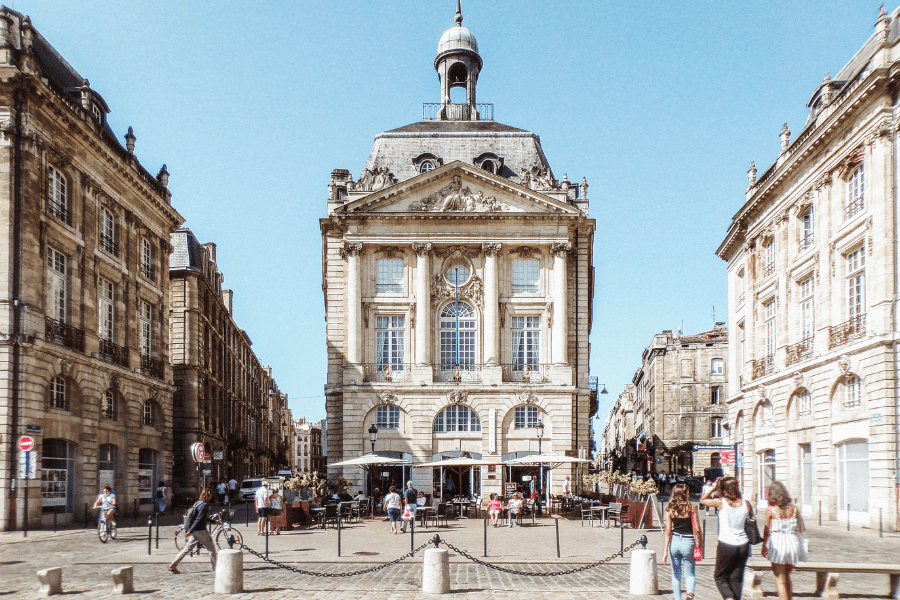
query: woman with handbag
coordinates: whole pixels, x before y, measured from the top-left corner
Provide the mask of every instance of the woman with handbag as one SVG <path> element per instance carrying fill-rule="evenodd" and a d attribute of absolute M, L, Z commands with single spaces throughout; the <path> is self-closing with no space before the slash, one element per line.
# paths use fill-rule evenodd
<path fill-rule="evenodd" d="M 672 491 L 671 498 L 665 513 L 665 548 L 664 563 L 671 554 L 672 562 L 672 589 L 675 600 L 681 600 L 681 587 L 682 571 L 685 575 L 686 600 L 693 600 L 696 583 L 695 574 L 695 560 L 702 560 L 702 534 L 695 506 L 690 503 L 688 486 L 684 484 L 677 484 Z"/>
<path fill-rule="evenodd" d="M 744 571 L 750 552 L 750 542 L 745 531 L 745 526 L 750 514 L 750 504 L 742 499 L 737 479 L 733 477 L 717 478 L 716 485 L 702 493 L 700 503 L 705 506 L 719 509 L 718 516 L 718 525 L 719 529 L 715 570 L 715 583 L 724 600 L 740 600 L 742 588 Z M 717 494 L 721 497 L 713 498 Z"/>
<path fill-rule="evenodd" d="M 765 526 L 763 535 L 762 556 L 770 560 L 775 578 L 779 600 L 792 600 L 793 596 L 792 590 L 791 573 L 798 561 L 806 560 L 802 538 L 803 522 L 796 506 L 790 501 L 790 497 L 784 485 L 777 481 L 770 484 L 767 499 L 769 505 L 765 514 Z"/>

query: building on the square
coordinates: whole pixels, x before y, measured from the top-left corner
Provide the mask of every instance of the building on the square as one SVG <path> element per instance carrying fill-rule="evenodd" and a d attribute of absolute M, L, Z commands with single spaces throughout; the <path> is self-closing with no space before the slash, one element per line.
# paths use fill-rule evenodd
<path fill-rule="evenodd" d="M 377 426 L 376 451 L 411 460 L 412 468 L 373 469 L 372 485 L 381 487 L 411 478 L 419 489 L 438 495 L 452 486 L 472 494 L 501 492 L 506 481 L 522 484 L 536 469 L 503 467 L 501 460 L 543 451 L 591 457 L 590 419 L 596 408 L 596 388 L 590 388 L 588 366 L 593 280 L 592 256 L 595 221 L 588 216 L 587 181 L 576 184 L 554 176 L 536 134 L 493 121 L 493 105 L 475 103 L 476 87 L 483 65 L 475 38 L 457 12 L 456 25 L 442 34 L 434 64 L 440 80 L 440 103 L 426 104 L 424 120 L 379 134 L 360 177 L 354 181 L 349 170 L 335 169 L 330 180 L 326 217 L 320 221 L 323 238 L 323 287 L 327 324 L 328 378 L 325 392 L 328 420 L 327 454 L 330 464 L 371 451 L 369 427 Z M 464 454 L 493 464 L 456 472 L 414 465 Z M 355 487 L 365 485 L 359 468 L 328 468 L 329 479 L 344 476 Z M 571 468 L 554 469 L 548 489 L 557 494 Z M 451 103 L 451 87 L 465 89 L 465 101 Z"/>
<path fill-rule="evenodd" d="M 729 376 L 729 424 L 744 467 L 739 470 L 745 495 L 762 506 L 771 480 L 783 481 L 806 514 L 875 526 L 880 520 L 886 528 L 897 530 L 900 441 L 898 437 L 898 275 L 898 237 L 897 150 L 898 137 L 896 73 L 900 64 L 900 10 L 888 16 L 882 7 L 873 35 L 833 78 L 826 74 L 807 102 L 810 115 L 793 142 L 786 124 L 780 133 L 781 149 L 774 163 L 759 176 L 751 162 L 745 203 L 734 216 L 717 255 L 727 262 L 730 324 L 733 335 Z"/>
<path fill-rule="evenodd" d="M 0 501 L 3 531 L 23 527 L 25 487 L 15 477 L 21 464 L 16 442 L 26 433 L 35 439 L 36 478 L 28 487 L 28 521 L 30 528 L 53 522 L 80 522 L 105 483 L 113 486 L 122 510 L 152 512 L 157 484 L 171 477 L 172 377 L 168 364 L 168 282 L 166 266 L 170 235 L 184 220 L 172 206 L 165 164 L 155 177 L 142 166 L 134 153 L 136 137 L 130 127 L 121 144 L 106 120 L 110 109 L 100 94 L 34 29 L 29 18 L 5 7 L 0 9 L 0 186 L 5 227 L 0 238 L 2 277 L 0 281 L 0 359 L 4 382 L 0 389 Z"/>
<path fill-rule="evenodd" d="M 327 471 L 322 446 L 322 429 L 321 422 L 313 423 L 301 418 L 294 423 L 294 456 L 292 469 L 295 474 L 310 472 L 316 472 L 325 478 Z"/>
<path fill-rule="evenodd" d="M 195 497 L 201 484 L 233 478 L 239 481 L 247 477 L 272 475 L 283 466 L 289 465 L 289 434 L 284 422 L 288 396 L 279 392 L 270 368 L 262 366 L 252 349 L 252 343 L 246 332 L 237 326 L 233 317 L 233 291 L 223 288 L 224 277 L 218 269 L 215 243 L 200 244 L 190 230 L 183 228 L 171 234 L 172 253 L 169 259 L 170 334 L 171 359 L 176 389 L 174 400 L 174 492 Z M 203 443 L 211 462 L 200 467 L 211 471 L 206 477 L 191 458 L 190 446 L 198 442 Z"/>

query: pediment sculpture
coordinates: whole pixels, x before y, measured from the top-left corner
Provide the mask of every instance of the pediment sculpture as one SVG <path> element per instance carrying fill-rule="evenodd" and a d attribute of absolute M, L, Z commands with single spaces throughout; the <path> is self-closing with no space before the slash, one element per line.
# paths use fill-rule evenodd
<path fill-rule="evenodd" d="M 473 274 L 467 283 L 459 287 L 459 298 L 469 300 L 480 308 L 483 308 L 484 287 L 482 282 L 478 275 Z M 453 286 L 447 283 L 442 275 L 434 275 L 431 287 L 431 299 L 433 307 L 440 304 L 443 300 L 453 298 L 454 294 Z"/>
<path fill-rule="evenodd" d="M 410 211 L 432 212 L 509 212 L 511 207 L 507 204 L 493 197 L 486 197 L 482 191 L 473 193 L 469 187 L 462 188 L 461 178 L 457 175 L 453 177 L 452 183 L 435 193 L 423 199 L 412 201 L 408 207 Z"/>
<path fill-rule="evenodd" d="M 360 192 L 373 192 L 378 191 L 395 184 L 398 182 L 397 178 L 389 171 L 387 167 L 377 167 L 374 169 L 365 168 L 358 181 L 348 183 L 348 190 Z"/>
<path fill-rule="evenodd" d="M 549 167 L 533 163 L 530 167 L 524 170 L 520 177 L 520 183 L 524 186 L 528 187 L 533 190 L 542 191 L 555 190 L 559 188 L 559 184 L 554 179 Z"/>
<path fill-rule="evenodd" d="M 526 404 L 530 404 L 535 405 L 538 401 L 538 397 L 533 393 L 527 390 L 520 390 L 516 395 L 519 403 Z"/>

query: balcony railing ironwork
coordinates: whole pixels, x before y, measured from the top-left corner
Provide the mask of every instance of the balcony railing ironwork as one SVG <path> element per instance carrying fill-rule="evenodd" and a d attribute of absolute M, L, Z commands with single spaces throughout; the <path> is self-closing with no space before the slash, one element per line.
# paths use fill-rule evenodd
<path fill-rule="evenodd" d="M 775 266 L 774 262 L 764 264 L 763 271 L 763 277 L 768 277 L 774 274 L 775 270 Z"/>
<path fill-rule="evenodd" d="M 115 256 L 118 256 L 118 250 L 117 245 L 114 239 L 110 236 L 103 234 L 101 234 L 99 239 L 101 248 L 105 251 Z"/>
<path fill-rule="evenodd" d="M 482 377 L 482 365 L 466 364 L 460 365 L 433 365 L 433 376 L 435 380 L 443 382 L 461 382 L 480 381 Z"/>
<path fill-rule="evenodd" d="M 49 317 L 45 317 L 45 335 L 48 340 L 72 349 L 84 352 L 85 348 L 85 331 L 71 326 L 56 320 Z"/>
<path fill-rule="evenodd" d="M 142 372 L 150 376 L 161 380 L 164 379 L 164 362 L 153 359 L 147 355 L 143 354 L 141 356 L 141 368 Z"/>
<path fill-rule="evenodd" d="M 866 314 L 860 314 L 838 325 L 829 327 L 829 349 L 841 346 L 853 340 L 864 337 L 866 332 Z"/>
<path fill-rule="evenodd" d="M 756 379 L 772 372 L 774 365 L 774 355 L 768 355 L 760 359 L 751 361 L 751 379 Z"/>
<path fill-rule="evenodd" d="M 101 338 L 99 346 L 100 353 L 99 354 L 101 359 L 127 368 L 130 366 L 128 349 L 124 347 L 115 344 L 109 340 Z"/>
<path fill-rule="evenodd" d="M 411 380 L 411 364 L 407 363 L 381 364 L 373 363 L 363 364 L 363 381 L 368 382 L 405 382 Z"/>
<path fill-rule="evenodd" d="M 808 233 L 800 239 L 799 250 L 803 251 L 813 246 L 814 242 L 814 233 Z"/>
<path fill-rule="evenodd" d="M 863 199 L 857 199 L 845 205 L 844 212 L 845 220 L 847 220 L 864 210 L 865 207 Z"/>
<path fill-rule="evenodd" d="M 463 120 L 493 120 L 494 104 L 475 104 L 473 109 L 473 105 L 466 103 L 423 103 L 423 120 L 452 120 L 456 121 Z"/>
<path fill-rule="evenodd" d="M 55 201 L 51 201 L 48 207 L 50 214 L 67 225 L 71 225 L 71 215 L 67 207 Z"/>
<path fill-rule="evenodd" d="M 813 355 L 813 346 L 814 336 L 809 336 L 798 343 L 788 346 L 786 350 L 786 354 L 785 365 L 791 365 Z"/>
<path fill-rule="evenodd" d="M 502 381 L 507 382 L 523 382 L 528 383 L 541 382 L 549 380 L 549 366 L 538 364 L 502 364 Z"/>

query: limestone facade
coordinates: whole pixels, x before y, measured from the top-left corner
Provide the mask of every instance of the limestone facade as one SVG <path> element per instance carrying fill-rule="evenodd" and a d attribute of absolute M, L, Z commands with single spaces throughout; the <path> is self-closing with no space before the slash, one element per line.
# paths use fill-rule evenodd
<path fill-rule="evenodd" d="M 900 440 L 898 436 L 898 303 L 897 101 L 895 92 L 900 58 L 899 10 L 889 16 L 882 8 L 872 36 L 834 78 L 827 75 L 808 100 L 809 118 L 794 141 L 786 124 L 780 134 L 781 150 L 774 164 L 758 176 L 752 163 L 745 203 L 735 216 L 716 254 L 727 262 L 732 343 L 728 406 L 731 436 L 739 449 L 739 472 L 745 494 L 762 505 L 770 480 L 783 480 L 807 515 L 877 526 L 880 518 L 887 529 L 897 529 Z"/>
<path fill-rule="evenodd" d="M 170 235 L 184 220 L 172 207 L 165 164 L 154 177 L 141 165 L 134 153 L 136 137 L 130 128 L 121 145 L 105 120 L 110 109 L 98 92 L 57 53 L 23 15 L 4 7 L 0 12 L 0 212 L 6 226 L 0 236 L 0 365 L 3 376 L 0 397 L 0 530 L 23 527 L 24 481 L 15 478 L 21 463 L 16 441 L 27 432 L 36 441 L 37 479 L 28 481 L 28 521 L 31 528 L 52 522 L 54 512 L 62 523 L 83 518 L 84 505 L 91 505 L 105 483 L 113 485 L 121 510 L 151 512 L 159 480 L 171 480 L 172 375 L 168 366 L 168 281 L 166 267 Z"/>
<path fill-rule="evenodd" d="M 326 475 L 325 458 L 322 448 L 322 432 L 321 423 L 311 423 L 302 418 L 294 422 L 294 443 L 292 469 L 295 475 L 309 472 L 318 472 L 323 479 Z"/>

